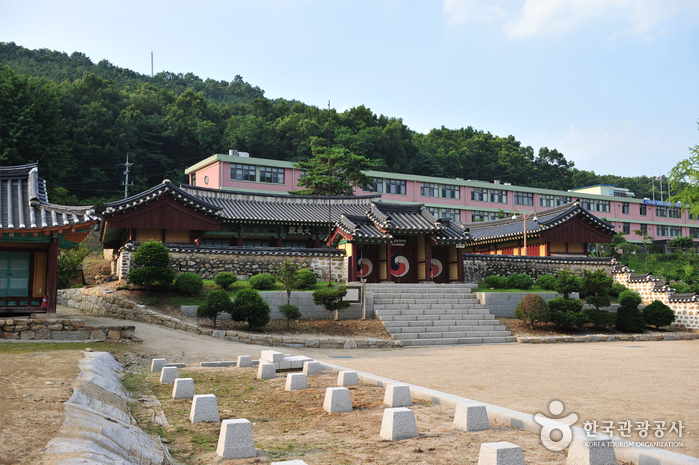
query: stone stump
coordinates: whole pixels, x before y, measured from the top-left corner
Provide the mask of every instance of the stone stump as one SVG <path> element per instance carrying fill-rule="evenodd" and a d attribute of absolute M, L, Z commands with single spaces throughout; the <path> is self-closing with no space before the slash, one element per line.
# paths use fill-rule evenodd
<path fill-rule="evenodd" d="M 356 371 L 339 371 L 338 376 L 337 385 L 343 387 L 351 386 L 355 386 L 359 384 L 358 375 Z"/>
<path fill-rule="evenodd" d="M 237 365 L 236 363 L 237 368 L 243 368 L 252 367 L 252 357 L 248 355 L 244 355 L 242 356 L 238 356 L 237 361 Z"/>
<path fill-rule="evenodd" d="M 327 388 L 323 407 L 328 413 L 337 413 L 352 412 L 352 406 L 350 393 L 348 389 L 343 387 L 333 387 L 331 388 Z"/>
<path fill-rule="evenodd" d="M 504 442 L 482 443 L 481 446 L 479 456 L 478 465 L 525 465 L 525 463 L 521 447 L 508 442 Z"/>
<path fill-rule="evenodd" d="M 384 399 L 384 404 L 392 408 L 413 406 L 410 391 L 409 385 L 390 384 L 386 387 Z"/>
<path fill-rule="evenodd" d="M 161 372 L 160 381 L 161 384 L 171 384 L 175 382 L 175 380 L 179 378 L 178 369 L 177 367 L 166 367 L 168 366 L 162 368 Z"/>
<path fill-rule="evenodd" d="M 174 381 L 172 396 L 173 399 L 193 398 L 195 394 L 194 382 L 192 378 L 179 378 Z"/>
<path fill-rule="evenodd" d="M 276 378 L 276 372 L 275 368 L 274 363 L 260 363 L 258 368 L 257 379 L 271 379 Z"/>
<path fill-rule="evenodd" d="M 491 429 L 486 407 L 484 405 L 472 403 L 467 404 L 457 404 L 454 421 L 454 427 L 467 431 L 481 431 Z"/>
<path fill-rule="evenodd" d="M 419 437 L 413 410 L 403 407 L 397 408 L 387 408 L 384 410 L 383 419 L 380 432 L 380 437 L 385 440 L 396 441 Z"/>
<path fill-rule="evenodd" d="M 192 423 L 207 422 L 220 422 L 216 396 L 212 394 L 206 394 L 204 395 L 194 395 L 190 413 L 190 420 Z"/>
<path fill-rule="evenodd" d="M 151 372 L 161 372 L 162 368 L 166 366 L 166 359 L 164 358 L 153 358 L 152 361 L 151 368 Z"/>
<path fill-rule="evenodd" d="M 286 379 L 285 390 L 288 391 L 301 390 L 308 389 L 307 379 L 305 374 L 301 373 L 289 373 Z"/>
<path fill-rule="evenodd" d="M 321 366 L 319 362 L 315 361 L 311 361 L 309 362 L 304 362 L 303 369 L 303 373 L 308 376 L 322 374 Z"/>
<path fill-rule="evenodd" d="M 229 420 L 223 420 L 217 447 L 217 454 L 224 459 L 234 459 L 255 457 L 256 453 L 251 423 L 246 419 L 233 419 Z"/>
<path fill-rule="evenodd" d="M 612 441 L 608 439 L 590 441 L 574 439 L 571 444 L 568 453 L 566 465 L 617 465 L 617 461 Z"/>

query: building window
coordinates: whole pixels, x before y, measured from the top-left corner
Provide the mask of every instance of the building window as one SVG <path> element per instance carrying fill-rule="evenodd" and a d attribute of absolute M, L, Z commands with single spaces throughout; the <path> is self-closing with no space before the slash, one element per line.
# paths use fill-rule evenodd
<path fill-rule="evenodd" d="M 596 211 L 599 212 L 610 212 L 610 201 L 605 201 L 599 200 L 595 202 L 596 204 Z"/>
<path fill-rule="evenodd" d="M 571 202 L 572 201 L 571 197 L 563 196 L 556 196 L 557 207 L 558 206 L 563 205 Z"/>
<path fill-rule="evenodd" d="M 487 202 L 487 189 L 481 188 L 471 188 L 471 201 Z"/>
<path fill-rule="evenodd" d="M 681 219 L 682 217 L 682 213 L 681 209 L 677 208 L 668 208 L 668 217 L 671 218 L 676 218 Z"/>
<path fill-rule="evenodd" d="M 648 225 L 646 224 L 641 224 L 640 226 L 640 230 L 641 230 L 643 234 L 648 234 Z"/>
<path fill-rule="evenodd" d="M 207 238 L 203 238 L 201 239 L 200 240 L 200 245 L 203 246 L 214 246 L 218 247 L 225 246 L 230 246 L 230 239 L 219 239 Z"/>
<path fill-rule="evenodd" d="M 515 204 L 520 205 L 524 205 L 533 206 L 533 194 L 531 193 L 515 192 L 514 195 L 514 200 Z"/>
<path fill-rule="evenodd" d="M 426 197 L 437 197 L 439 192 L 439 188 L 438 188 L 437 184 L 431 183 L 421 183 L 421 196 Z"/>
<path fill-rule="evenodd" d="M 507 191 L 503 190 L 490 190 L 490 202 L 497 203 L 507 203 Z"/>
<path fill-rule="evenodd" d="M 395 194 L 406 195 L 406 180 L 397 180 L 387 179 L 385 183 L 386 185 L 386 194 Z"/>
<path fill-rule="evenodd" d="M 500 213 L 496 212 L 476 211 L 472 211 L 472 222 L 490 221 L 499 219 Z"/>
<path fill-rule="evenodd" d="M 613 194 L 613 196 L 618 197 L 625 197 L 625 196 L 622 192 L 614 191 Z"/>
<path fill-rule="evenodd" d="M 699 238 L 699 228 L 695 228 L 691 227 L 689 229 L 689 235 L 694 238 Z"/>
<path fill-rule="evenodd" d="M 257 240 L 243 240 L 243 246 L 246 247 L 269 247 L 269 241 Z"/>
<path fill-rule="evenodd" d="M 251 165 L 235 164 L 231 164 L 231 180 L 256 181 L 256 167 Z"/>
<path fill-rule="evenodd" d="M 192 186 L 196 186 L 196 173 L 193 173 L 191 176 L 191 184 Z"/>
<path fill-rule="evenodd" d="M 623 230 L 624 234 L 630 234 L 630 223 L 623 223 Z"/>
<path fill-rule="evenodd" d="M 460 221 L 460 211 L 457 209 L 442 209 L 442 212 L 441 217 L 447 219 L 449 219 L 454 222 L 459 223 Z"/>
<path fill-rule="evenodd" d="M 439 218 L 439 208 L 435 207 L 426 207 L 426 208 L 430 214 L 432 214 L 435 218 Z"/>
<path fill-rule="evenodd" d="M 639 212 L 641 216 L 646 216 L 647 214 L 647 210 L 646 205 L 642 204 L 643 205 L 639 205 Z"/>
<path fill-rule="evenodd" d="M 284 168 L 260 167 L 260 182 L 269 183 L 284 184 Z"/>
<path fill-rule="evenodd" d="M 373 178 L 373 184 L 369 184 L 363 187 L 364 192 L 372 192 L 383 193 L 383 179 L 379 178 Z"/>
<path fill-rule="evenodd" d="M 581 204 L 582 208 L 586 210 L 591 211 L 593 210 L 593 201 L 589 199 L 581 199 Z"/>
<path fill-rule="evenodd" d="M 665 207 L 661 207 L 659 206 L 657 207 L 656 208 L 656 216 L 659 217 L 667 217 L 668 215 L 667 210 Z"/>
<path fill-rule="evenodd" d="M 283 243 L 283 248 L 290 248 L 294 249 L 299 248 L 306 248 L 306 241 L 305 241 L 284 240 Z"/>
<path fill-rule="evenodd" d="M 305 178 L 307 175 L 307 170 L 300 170 L 299 173 L 299 179 Z"/>
<path fill-rule="evenodd" d="M 664 237 L 677 237 L 681 236 L 681 227 L 676 227 L 663 225 L 659 225 L 657 228 L 657 235 Z"/>
<path fill-rule="evenodd" d="M 625 214 L 629 214 L 629 204 L 628 202 L 624 202 L 623 204 L 622 202 L 622 213 Z"/>
<path fill-rule="evenodd" d="M 543 207 L 555 207 L 556 205 L 556 201 L 555 196 L 551 195 L 548 195 L 540 194 L 540 206 Z"/>
<path fill-rule="evenodd" d="M 442 185 L 442 197 L 444 198 L 455 199 L 459 199 L 460 197 L 460 188 L 459 186 L 449 185 Z"/>

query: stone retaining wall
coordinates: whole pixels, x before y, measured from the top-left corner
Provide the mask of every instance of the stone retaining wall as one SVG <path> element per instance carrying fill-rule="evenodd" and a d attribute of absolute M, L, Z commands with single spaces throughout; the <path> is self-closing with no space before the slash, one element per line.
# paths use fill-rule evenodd
<path fill-rule="evenodd" d="M 582 276 L 584 270 L 594 271 L 602 267 L 610 276 L 614 266 L 618 264 L 614 258 L 568 257 L 542 257 L 468 254 L 463 254 L 465 282 L 482 282 L 487 276 L 508 276 L 513 273 L 524 273 L 536 280 L 540 275 L 554 275 L 559 271 L 569 271 L 578 276 Z"/>
<path fill-rule="evenodd" d="M 511 293 L 503 292 L 477 292 L 475 293 L 481 304 L 485 306 L 496 318 L 504 317 L 505 318 L 514 318 L 516 308 L 526 295 L 533 293 L 531 292 L 515 292 Z M 546 301 L 556 298 L 557 294 L 554 292 L 548 292 L 544 293 L 536 293 Z M 577 296 L 572 297 L 577 299 Z"/>
<path fill-rule="evenodd" d="M 297 336 L 265 335 L 248 333 L 243 331 L 232 331 L 214 330 L 196 325 L 168 315 L 163 315 L 148 309 L 144 306 L 120 297 L 115 296 L 109 292 L 98 288 L 79 288 L 73 289 L 58 290 L 58 303 L 80 309 L 86 312 L 113 318 L 144 322 L 219 338 L 235 342 L 273 346 L 352 349 L 359 348 L 403 347 L 401 341 L 366 338 L 367 339 L 353 339 L 328 337 L 308 338 Z"/>
<path fill-rule="evenodd" d="M 10 340 L 38 340 L 73 341 L 77 342 L 90 341 L 125 342 L 135 339 L 135 326 L 111 325 L 102 325 L 98 326 L 86 325 L 85 320 L 75 319 L 51 318 L 45 315 L 41 314 L 30 318 L 20 318 L 0 319 L 0 326 L 3 330 L 3 339 Z"/>

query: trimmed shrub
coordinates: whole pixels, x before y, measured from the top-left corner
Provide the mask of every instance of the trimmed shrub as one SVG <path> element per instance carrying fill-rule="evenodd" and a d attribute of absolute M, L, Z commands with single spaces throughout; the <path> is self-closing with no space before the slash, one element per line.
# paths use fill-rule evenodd
<path fill-rule="evenodd" d="M 311 289 L 317 282 L 317 278 L 315 274 L 312 270 L 306 269 L 301 269 L 296 272 L 298 279 L 300 289 Z"/>
<path fill-rule="evenodd" d="M 191 272 L 187 272 L 179 275 L 175 280 L 175 287 L 177 291 L 183 294 L 199 294 L 203 288 L 203 280 L 200 276 L 196 274 Z"/>
<path fill-rule="evenodd" d="M 170 262 L 169 249 L 160 242 L 150 241 L 140 245 L 134 254 L 134 265 L 135 269 L 131 270 L 128 275 L 128 281 L 141 286 L 145 286 L 149 295 L 152 284 L 158 284 L 168 285 L 172 283 L 175 277 L 175 271 L 169 266 Z"/>
<path fill-rule="evenodd" d="M 614 327 L 616 323 L 616 314 L 604 310 L 592 309 L 586 309 L 585 311 L 587 314 L 590 323 L 594 324 L 595 327 L 599 327 L 610 328 Z"/>
<path fill-rule="evenodd" d="M 259 328 L 264 326 L 271 320 L 269 305 L 256 290 L 248 288 L 239 291 L 234 301 L 230 312 L 231 316 L 234 321 L 244 321 L 248 323 L 249 327 L 254 328 Z"/>
<path fill-rule="evenodd" d="M 645 326 L 645 322 L 642 314 L 638 307 L 638 306 L 642 301 L 641 296 L 636 292 L 628 290 L 621 293 L 619 298 L 620 302 L 620 306 L 617 312 L 616 329 L 622 332 L 643 332 Z"/>
<path fill-rule="evenodd" d="M 253 289 L 264 290 L 273 288 L 276 282 L 276 279 L 273 275 L 265 273 L 259 273 L 259 274 L 252 276 L 249 280 L 250 285 Z"/>
<path fill-rule="evenodd" d="M 611 303 L 611 297 L 609 296 L 609 292 L 613 284 L 613 279 L 604 272 L 601 268 L 593 272 L 586 270 L 583 271 L 583 279 L 581 291 L 584 289 L 586 293 L 585 299 L 586 303 L 596 306 L 596 310 L 600 310 L 601 307 L 608 307 Z"/>
<path fill-rule="evenodd" d="M 333 329 L 332 316 L 332 311 L 339 310 L 349 307 L 351 304 L 343 299 L 347 293 L 347 287 L 341 287 L 337 290 L 331 289 L 325 289 L 317 290 L 312 293 L 313 301 L 314 305 L 321 305 L 325 307 L 326 311 L 328 311 L 328 315 L 330 323 L 330 328 Z"/>
<path fill-rule="evenodd" d="M 520 289 L 525 290 L 531 288 L 534 282 L 532 278 L 526 274 L 522 273 L 514 273 L 507 277 L 507 288 Z"/>
<path fill-rule="evenodd" d="M 584 279 L 581 277 L 575 277 L 575 290 L 572 292 L 578 292 L 579 296 L 580 299 L 584 299 L 591 294 L 585 286 L 584 283 Z"/>
<path fill-rule="evenodd" d="M 556 278 L 551 275 L 543 275 L 536 279 L 536 285 L 545 290 L 554 290 L 555 288 Z"/>
<path fill-rule="evenodd" d="M 646 325 L 651 325 L 656 327 L 656 329 L 662 326 L 667 326 L 673 323 L 676 318 L 675 312 L 668 306 L 659 300 L 655 300 L 643 309 L 642 314 Z"/>
<path fill-rule="evenodd" d="M 576 282 L 576 278 L 573 274 L 568 271 L 558 271 L 556 279 L 556 283 L 554 289 L 559 295 L 565 299 L 568 299 L 571 293 L 578 291 L 578 286 Z"/>
<path fill-rule="evenodd" d="M 560 313 L 577 312 L 582 311 L 583 305 L 581 301 L 577 299 L 563 299 L 565 298 L 558 298 L 549 300 L 547 303 L 550 313 Z"/>
<path fill-rule="evenodd" d="M 206 295 L 206 303 L 197 308 L 197 317 L 209 319 L 213 322 L 215 328 L 218 315 L 223 312 L 230 313 L 233 307 L 233 303 L 229 295 L 224 290 L 213 290 Z"/>
<path fill-rule="evenodd" d="M 564 327 L 583 327 L 588 321 L 588 316 L 583 310 L 583 305 L 581 301 L 577 299 L 568 299 L 561 297 L 549 300 L 547 304 L 549 311 L 549 321 Z"/>
<path fill-rule="evenodd" d="M 611 288 L 609 292 L 610 296 L 614 298 L 618 298 L 620 294 L 626 290 L 627 290 L 627 287 L 622 284 L 616 283 L 614 283 Z"/>
<path fill-rule="evenodd" d="M 290 304 L 284 304 L 277 307 L 282 314 L 287 320 L 287 329 L 290 329 L 290 320 L 297 320 L 301 318 L 302 314 L 297 306 Z"/>
<path fill-rule="evenodd" d="M 220 272 L 215 276 L 214 280 L 215 284 L 219 286 L 224 289 L 228 289 L 231 285 L 237 282 L 237 276 L 230 272 Z"/>
<path fill-rule="evenodd" d="M 485 286 L 489 288 L 499 289 L 503 289 L 507 287 L 507 278 L 500 276 L 489 276 L 484 279 Z"/>
<path fill-rule="evenodd" d="M 548 321 L 548 308 L 546 303 L 540 295 L 536 294 L 527 294 L 518 305 L 515 312 L 515 317 L 530 325 L 532 329 L 535 323 Z"/>

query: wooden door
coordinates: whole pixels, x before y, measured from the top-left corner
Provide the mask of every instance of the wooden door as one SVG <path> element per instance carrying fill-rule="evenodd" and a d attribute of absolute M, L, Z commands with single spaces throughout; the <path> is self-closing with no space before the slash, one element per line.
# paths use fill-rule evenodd
<path fill-rule="evenodd" d="M 443 247 L 432 247 L 432 281 L 439 283 L 445 283 L 449 282 L 448 255 L 448 250 Z"/>
<path fill-rule="evenodd" d="M 414 248 L 401 247 L 392 248 L 391 261 L 391 280 L 400 283 L 412 283 L 417 282 L 417 267 L 416 252 Z"/>

